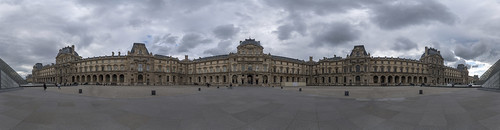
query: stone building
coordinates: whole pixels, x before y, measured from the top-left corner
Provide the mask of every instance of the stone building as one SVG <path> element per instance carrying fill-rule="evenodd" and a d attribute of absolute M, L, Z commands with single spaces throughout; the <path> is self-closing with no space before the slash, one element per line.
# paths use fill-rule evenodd
<path fill-rule="evenodd" d="M 260 86 L 305 85 L 418 85 L 423 84 L 432 85 L 455 84 L 466 84 L 470 82 L 467 67 L 460 65 L 456 68 L 445 66 L 443 59 L 438 50 L 426 47 L 424 52 L 419 60 L 399 58 L 373 57 L 366 51 L 363 45 L 355 46 L 351 53 L 344 58 L 338 56 L 326 57 L 315 62 L 311 56 L 308 61 L 268 54 L 264 53 L 260 42 L 253 39 L 246 39 L 240 42 L 236 52 L 227 54 L 194 59 L 190 61 L 187 54 L 183 60 L 169 56 L 155 55 L 148 51 L 145 45 L 141 43 L 135 43 L 127 55 L 123 55 L 119 52 L 110 56 L 102 56 L 90 58 L 83 58 L 76 53 L 74 46 L 62 48 L 56 56 L 56 63 L 43 66 L 40 62 L 34 65 L 32 73 L 34 82 L 40 82 L 69 84 L 73 83 L 84 84 L 138 85 L 204 85 L 208 83 L 213 85 Z"/>

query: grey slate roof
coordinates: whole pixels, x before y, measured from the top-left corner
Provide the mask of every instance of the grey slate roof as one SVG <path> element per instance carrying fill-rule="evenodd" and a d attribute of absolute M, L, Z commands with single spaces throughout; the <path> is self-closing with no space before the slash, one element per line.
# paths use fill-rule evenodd
<path fill-rule="evenodd" d="M 229 55 L 227 54 L 223 55 L 218 55 L 206 57 L 201 58 L 197 59 L 192 60 L 194 61 L 205 61 L 210 60 L 221 59 L 225 59 L 229 57 Z"/>
<path fill-rule="evenodd" d="M 262 47 L 260 43 L 260 41 L 255 41 L 255 39 L 245 39 L 245 41 L 240 41 L 240 45 L 252 44 Z"/>
<path fill-rule="evenodd" d="M 306 62 L 303 60 L 295 59 L 281 56 L 271 55 L 272 59 L 281 60 L 289 61 L 294 62 Z"/>

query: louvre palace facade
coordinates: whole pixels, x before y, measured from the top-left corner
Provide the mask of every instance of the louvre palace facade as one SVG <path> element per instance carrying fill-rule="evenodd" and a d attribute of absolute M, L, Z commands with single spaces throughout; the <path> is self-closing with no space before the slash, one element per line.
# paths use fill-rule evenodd
<path fill-rule="evenodd" d="M 45 65 L 37 62 L 32 69 L 33 83 L 88 84 L 131 85 L 204 85 L 208 83 L 212 85 L 255 86 L 287 86 L 291 85 L 326 86 L 372 85 L 377 86 L 384 85 L 422 85 L 467 84 L 471 82 L 468 73 L 467 67 L 461 64 L 454 68 L 445 66 L 443 59 L 438 50 L 426 47 L 424 52 L 419 60 L 401 58 L 373 57 L 366 51 L 363 45 L 354 46 L 353 50 L 345 58 L 337 56 L 323 58 L 315 62 L 311 56 L 308 61 L 262 53 L 264 48 L 254 39 L 246 39 L 239 43 L 236 53 L 193 59 L 189 59 L 187 54 L 183 60 L 169 56 L 151 54 L 143 43 L 134 43 L 132 48 L 125 56 L 119 52 L 110 56 L 102 56 L 87 58 L 83 58 L 76 53 L 74 46 L 62 48 L 57 55 L 55 64 Z"/>

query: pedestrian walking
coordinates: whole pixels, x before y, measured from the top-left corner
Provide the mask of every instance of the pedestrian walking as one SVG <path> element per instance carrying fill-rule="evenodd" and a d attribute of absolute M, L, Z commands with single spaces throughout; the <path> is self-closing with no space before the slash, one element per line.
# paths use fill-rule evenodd
<path fill-rule="evenodd" d="M 61 89 L 61 84 L 59 84 L 57 85 L 58 89 Z"/>
<path fill-rule="evenodd" d="M 45 82 L 43 85 L 44 91 L 46 91 L 47 87 Z"/>

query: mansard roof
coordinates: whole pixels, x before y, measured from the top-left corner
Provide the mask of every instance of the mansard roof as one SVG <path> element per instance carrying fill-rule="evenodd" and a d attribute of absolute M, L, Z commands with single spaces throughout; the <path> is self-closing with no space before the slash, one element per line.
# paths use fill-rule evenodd
<path fill-rule="evenodd" d="M 79 56 L 77 52 L 76 51 L 75 52 L 73 48 L 68 46 L 69 47 L 65 47 L 59 50 L 58 55 L 57 53 L 58 56 L 62 54 L 73 54 L 73 52 L 75 56 Z"/>
<path fill-rule="evenodd" d="M 240 41 L 240 46 L 243 45 L 251 44 L 254 45 L 261 47 L 262 47 L 260 43 L 260 41 L 255 41 L 255 39 L 248 38 L 250 39 L 245 39 L 245 41 Z"/>
<path fill-rule="evenodd" d="M 206 57 L 201 58 L 197 59 L 192 60 L 194 61 L 205 61 L 212 60 L 221 59 L 225 59 L 229 57 L 229 55 L 227 54 L 223 55 L 218 55 Z"/>
<path fill-rule="evenodd" d="M 272 58 L 277 60 L 281 60 L 295 62 L 306 62 L 303 60 L 295 59 L 281 56 L 271 55 Z"/>
<path fill-rule="evenodd" d="M 433 48 L 427 48 L 426 46 L 426 49 L 424 53 L 425 54 L 422 54 L 421 58 L 422 58 L 427 55 L 429 56 L 432 55 L 439 55 L 441 57 L 440 53 L 437 49 Z"/>

